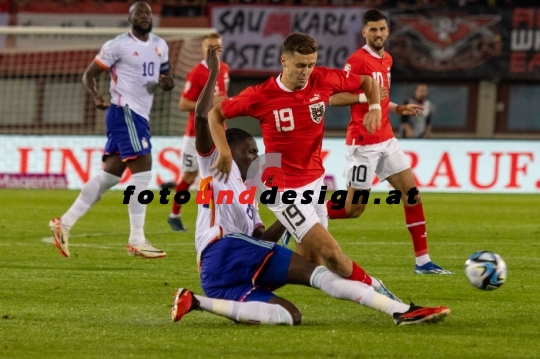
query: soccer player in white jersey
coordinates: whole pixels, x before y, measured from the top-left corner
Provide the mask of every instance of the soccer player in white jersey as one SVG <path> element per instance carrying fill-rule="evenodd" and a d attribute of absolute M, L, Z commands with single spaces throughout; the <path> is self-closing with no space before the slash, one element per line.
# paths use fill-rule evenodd
<path fill-rule="evenodd" d="M 131 228 L 127 248 L 129 255 L 151 258 L 165 257 L 166 253 L 153 247 L 146 239 L 143 231 L 146 207 L 137 200 L 138 194 L 147 189 L 152 176 L 151 170 L 152 164 L 149 122 L 149 115 L 152 105 L 154 91 L 158 87 L 168 92 L 174 88 L 174 81 L 171 75 L 168 57 L 168 46 L 164 40 L 152 34 L 152 15 L 151 8 L 146 2 L 138 1 L 130 7 L 128 20 L 131 24 L 131 30 L 105 43 L 100 51 L 83 75 L 83 84 L 95 100 L 95 105 L 98 109 L 107 110 L 105 117 L 108 141 L 105 146 L 103 159 L 104 167 L 102 172 L 85 184 L 80 194 L 69 210 L 61 217 L 52 219 L 49 224 L 54 236 L 55 242 L 62 255 L 69 257 L 68 239 L 71 228 L 79 218 L 85 214 L 91 206 L 99 200 L 104 192 L 118 183 L 127 167 L 131 170 L 132 176 L 128 185 L 136 186 L 128 207 Z M 96 77 L 105 71 L 109 71 L 111 75 L 110 91 L 111 97 L 111 105 L 106 104 L 97 87 Z"/>
<path fill-rule="evenodd" d="M 397 325 L 441 321 L 451 312 L 447 307 L 426 308 L 404 304 L 376 292 L 373 287 L 360 282 L 347 280 L 323 267 L 307 261 L 304 257 L 275 243 L 286 228 L 277 220 L 266 232 L 259 217 L 256 206 L 242 201 L 242 192 L 247 191 L 244 183 L 249 167 L 258 156 L 258 149 L 255 141 L 249 133 L 239 129 L 228 129 L 225 134 L 233 156 L 232 166 L 228 182 L 224 181 L 225 176 L 219 174 L 215 176 L 215 165 L 218 153 L 211 136 L 207 116 L 211 107 L 216 79 L 219 73 L 219 64 L 217 53 L 222 46 L 209 47 L 207 59 L 210 76 L 197 103 L 195 113 L 196 147 L 202 180 L 199 189 L 208 204 L 199 204 L 196 234 L 196 247 L 202 288 L 207 296 L 196 295 L 189 290 L 180 288 L 176 291 L 171 312 L 171 320 L 178 321 L 191 310 L 203 310 L 238 322 L 257 324 L 281 324 L 298 325 L 301 321 L 301 313 L 293 303 L 274 294 L 274 290 L 288 283 L 310 286 L 319 289 L 336 298 L 352 301 L 392 316 Z M 232 191 L 232 203 L 219 202 L 220 191 Z"/>

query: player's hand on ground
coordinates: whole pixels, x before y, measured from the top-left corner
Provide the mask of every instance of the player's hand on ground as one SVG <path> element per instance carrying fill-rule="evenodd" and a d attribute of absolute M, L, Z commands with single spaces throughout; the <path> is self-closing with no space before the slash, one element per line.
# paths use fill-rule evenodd
<path fill-rule="evenodd" d="M 226 183 L 228 180 L 231 171 L 232 165 L 232 155 L 230 152 L 227 154 L 223 154 L 220 152 L 214 164 L 210 169 L 213 171 L 217 171 L 216 176 L 220 181 L 222 180 Z"/>
<path fill-rule="evenodd" d="M 100 95 L 99 95 L 95 97 L 95 104 L 96 108 L 103 110 L 106 110 L 110 105 L 106 103 L 102 96 Z"/>
<path fill-rule="evenodd" d="M 420 114 L 424 109 L 422 106 L 415 104 L 405 104 L 403 105 L 398 105 L 396 108 L 396 113 L 400 115 L 413 115 L 415 116 Z"/>
<path fill-rule="evenodd" d="M 158 84 L 160 88 L 166 91 L 173 89 L 175 85 L 174 80 L 171 75 L 160 74 L 159 80 Z"/>
<path fill-rule="evenodd" d="M 216 46 L 210 46 L 208 47 L 206 60 L 209 71 L 211 72 L 216 71 L 214 72 L 219 73 L 220 66 L 219 55 L 223 51 L 223 47 L 219 45 L 214 45 Z"/>
<path fill-rule="evenodd" d="M 377 130 L 381 128 L 381 119 L 382 117 L 381 110 L 375 109 L 368 111 L 364 117 L 363 123 L 368 132 L 372 134 L 373 133 Z"/>
<path fill-rule="evenodd" d="M 386 98 L 387 96 L 388 98 L 388 89 L 384 87 L 379 87 L 380 91 L 380 100 L 382 100 Z"/>

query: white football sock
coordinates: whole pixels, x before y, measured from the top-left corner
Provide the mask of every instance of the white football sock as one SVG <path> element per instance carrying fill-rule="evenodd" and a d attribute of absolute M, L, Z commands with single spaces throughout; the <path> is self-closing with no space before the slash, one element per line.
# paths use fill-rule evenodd
<path fill-rule="evenodd" d="M 101 198 L 102 194 L 112 187 L 120 182 L 120 177 L 115 176 L 106 172 L 102 171 L 84 185 L 78 197 L 69 209 L 61 218 L 61 225 L 69 231 L 78 219 L 86 213 L 91 206 L 92 206 Z"/>
<path fill-rule="evenodd" d="M 143 244 L 146 240 L 144 233 L 144 228 L 146 209 L 146 205 L 139 203 L 138 197 L 141 192 L 147 189 L 152 177 L 152 171 L 146 171 L 144 172 L 140 172 L 132 175 L 131 179 L 128 184 L 128 186 L 135 186 L 134 192 L 130 198 L 128 209 L 130 221 L 130 231 L 129 244 L 134 245 L 138 245 Z"/>
<path fill-rule="evenodd" d="M 422 266 L 430 262 L 431 260 L 429 254 L 424 254 L 426 255 L 420 255 L 422 256 L 415 257 L 416 265 L 421 266 Z"/>
<path fill-rule="evenodd" d="M 241 323 L 262 324 L 274 325 L 279 324 L 284 324 L 293 325 L 293 320 L 291 314 L 284 308 L 277 304 L 271 304 L 263 302 L 239 302 L 230 300 L 212 299 L 204 296 L 194 295 L 200 303 L 200 308 L 205 311 L 213 313 Z"/>
<path fill-rule="evenodd" d="M 362 305 L 379 311 L 391 315 L 395 313 L 402 313 L 408 310 L 411 306 L 392 300 L 385 296 L 375 292 L 374 288 L 365 284 L 360 282 L 347 280 L 331 272 L 326 268 L 318 265 L 311 275 L 310 282 L 313 287 L 321 290 L 335 298 L 357 302 Z"/>
<path fill-rule="evenodd" d="M 379 288 L 381 284 L 380 284 L 381 282 L 376 278 L 370 276 L 371 280 L 372 280 L 372 284 L 371 285 L 375 290 L 379 289 Z"/>

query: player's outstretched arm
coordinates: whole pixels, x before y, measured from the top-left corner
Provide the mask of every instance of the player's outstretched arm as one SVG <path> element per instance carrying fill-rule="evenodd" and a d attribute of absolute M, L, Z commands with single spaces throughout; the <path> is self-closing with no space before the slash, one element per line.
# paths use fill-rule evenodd
<path fill-rule="evenodd" d="M 214 106 L 208 115 L 210 131 L 214 142 L 219 153 L 215 163 L 210 169 L 218 171 L 218 179 L 227 182 L 231 171 L 233 158 L 231 150 L 227 142 L 224 125 L 226 119 L 222 110 L 221 104 Z"/>
<path fill-rule="evenodd" d="M 418 115 L 422 112 L 424 108 L 422 106 L 415 104 L 407 104 L 399 105 L 392 102 L 390 102 L 389 107 L 390 111 L 403 116 Z"/>
<path fill-rule="evenodd" d="M 208 48 L 207 59 L 207 64 L 210 74 L 206 84 L 203 89 L 195 105 L 195 118 L 196 140 L 196 150 L 201 153 L 207 153 L 211 151 L 214 145 L 208 122 L 208 115 L 212 107 L 214 96 L 214 91 L 219 73 L 219 67 L 218 50 L 222 47 L 218 46 L 211 46 Z"/>
<path fill-rule="evenodd" d="M 354 104 L 363 103 L 367 103 L 368 101 L 365 93 L 356 94 L 346 92 L 342 93 L 338 93 L 331 96 L 328 103 L 332 106 L 349 106 Z M 380 100 L 385 99 L 388 95 L 388 89 L 384 87 L 379 87 L 380 95 Z"/>
<path fill-rule="evenodd" d="M 110 106 L 105 103 L 104 99 L 98 91 L 97 86 L 96 77 L 107 70 L 100 66 L 94 61 L 88 66 L 83 75 L 82 81 L 87 91 L 93 98 L 95 102 L 95 106 L 99 109 L 105 110 Z"/>

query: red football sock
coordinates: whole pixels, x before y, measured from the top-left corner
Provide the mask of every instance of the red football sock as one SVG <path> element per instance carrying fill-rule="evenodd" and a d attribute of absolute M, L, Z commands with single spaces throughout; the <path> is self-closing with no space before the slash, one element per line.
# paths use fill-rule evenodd
<path fill-rule="evenodd" d="M 329 219 L 337 219 L 348 218 L 348 215 L 344 206 L 342 209 L 332 209 L 332 202 L 327 200 L 326 205 Z"/>
<path fill-rule="evenodd" d="M 415 252 L 415 256 L 417 257 L 428 254 L 427 238 L 426 225 L 422 204 L 421 203 L 416 205 L 408 207 L 409 206 L 404 206 L 407 228 L 411 235 Z"/>
<path fill-rule="evenodd" d="M 353 263 L 352 274 L 346 279 L 348 279 L 361 282 L 371 286 L 372 282 L 372 280 L 370 276 L 359 266 L 354 261 Z"/>
<path fill-rule="evenodd" d="M 188 190 L 190 186 L 190 184 L 183 180 L 176 186 L 175 193 L 184 190 Z M 181 205 L 177 204 L 173 199 L 173 205 L 171 214 L 175 215 L 179 215 L 181 210 Z"/>

